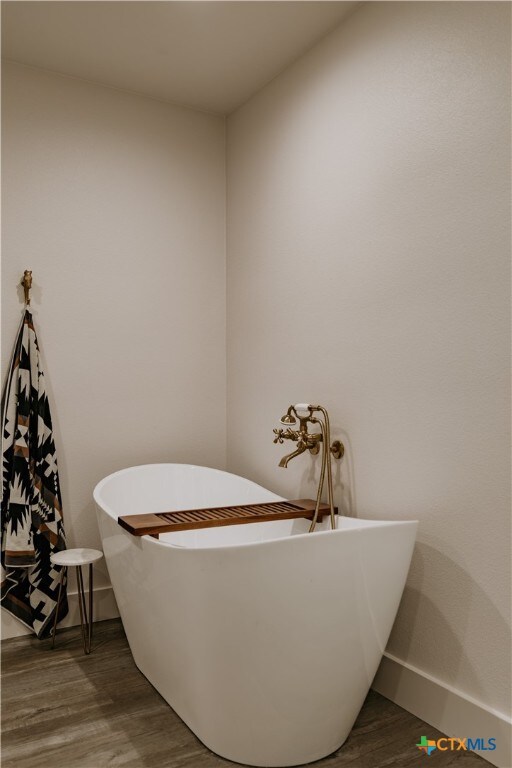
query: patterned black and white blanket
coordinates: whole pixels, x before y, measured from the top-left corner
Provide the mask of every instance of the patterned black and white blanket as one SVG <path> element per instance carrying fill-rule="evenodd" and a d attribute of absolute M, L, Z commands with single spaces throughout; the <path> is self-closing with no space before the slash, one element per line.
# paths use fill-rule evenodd
<path fill-rule="evenodd" d="M 1 555 L 1 605 L 42 638 L 50 633 L 55 615 L 61 567 L 53 565 L 50 560 L 51 554 L 66 548 L 63 524 L 61 497 L 51 419 L 38 345 L 31 313 L 26 309 L 17 339 L 1 401 L 2 472 L 1 525 L 2 532 Z M 59 621 L 68 613 L 66 592 L 64 584 L 59 613 Z"/>

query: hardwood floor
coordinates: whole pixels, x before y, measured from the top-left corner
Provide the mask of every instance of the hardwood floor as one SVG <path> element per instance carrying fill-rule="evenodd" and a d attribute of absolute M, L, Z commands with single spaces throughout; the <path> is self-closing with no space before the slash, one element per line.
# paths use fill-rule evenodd
<path fill-rule="evenodd" d="M 213 754 L 193 735 L 134 665 L 120 620 L 96 623 L 92 655 L 84 656 L 78 627 L 61 631 L 57 637 L 55 651 L 50 650 L 50 641 L 39 641 L 31 636 L 4 641 L 2 645 L 2 768 L 110 768 L 116 766 L 131 768 L 228 768 L 234 764 Z M 370 692 L 348 739 L 340 750 L 315 764 L 319 768 L 411 768 L 427 758 L 414 746 L 422 735 L 439 739 L 442 734 L 376 693 Z M 457 751 L 430 755 L 428 766 L 454 766 L 462 768 L 489 768 L 489 764 L 472 752 Z"/>

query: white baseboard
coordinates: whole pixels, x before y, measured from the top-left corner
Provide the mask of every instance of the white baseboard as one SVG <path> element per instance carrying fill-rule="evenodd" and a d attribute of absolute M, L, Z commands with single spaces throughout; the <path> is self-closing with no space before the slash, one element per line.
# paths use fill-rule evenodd
<path fill-rule="evenodd" d="M 115 599 L 112 587 L 109 585 L 94 589 L 93 603 L 94 619 L 95 622 L 118 617 L 119 613 Z M 4 640 L 25 635 L 31 634 L 31 630 L 4 609 L 1 610 L 1 639 Z M 80 625 L 80 616 L 78 600 L 78 592 L 68 592 L 68 598 L 69 612 L 65 619 L 57 626 L 61 628 Z"/>
<path fill-rule="evenodd" d="M 496 749 L 492 751 L 475 751 L 478 755 L 499 768 L 512 768 L 512 720 L 506 715 L 493 709 L 389 654 L 385 653 L 372 685 L 373 689 L 450 737 L 496 739 Z"/>

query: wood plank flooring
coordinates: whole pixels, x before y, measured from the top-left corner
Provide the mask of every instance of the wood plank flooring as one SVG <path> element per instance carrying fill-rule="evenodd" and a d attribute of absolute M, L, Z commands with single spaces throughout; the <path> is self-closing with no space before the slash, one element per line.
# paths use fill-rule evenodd
<path fill-rule="evenodd" d="M 83 655 L 79 627 L 58 632 L 55 651 L 50 650 L 50 641 L 39 641 L 31 635 L 2 642 L 2 768 L 110 768 L 120 766 L 127 768 L 230 768 L 234 764 L 213 754 L 198 740 L 135 667 L 120 621 L 113 620 L 96 623 L 92 655 Z M 376 693 L 370 692 L 348 740 L 336 753 L 314 764 L 319 768 L 414 768 L 428 758 L 414 746 L 422 735 L 439 739 L 442 734 Z M 489 768 L 489 764 L 472 752 L 433 753 L 428 759 L 428 767 Z"/>

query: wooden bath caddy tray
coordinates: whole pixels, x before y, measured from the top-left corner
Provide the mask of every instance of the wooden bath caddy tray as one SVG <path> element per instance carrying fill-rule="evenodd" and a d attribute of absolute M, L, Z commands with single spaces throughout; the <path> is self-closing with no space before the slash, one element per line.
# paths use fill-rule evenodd
<path fill-rule="evenodd" d="M 306 499 L 298 500 L 211 508 L 176 511 L 152 514 L 143 514 L 123 516 L 118 518 L 119 525 L 135 536 L 151 535 L 157 538 L 160 533 L 165 533 L 238 524 L 302 518 L 313 519 L 315 507 L 315 501 Z M 328 505 L 321 503 L 317 519 L 320 523 L 324 516 L 330 514 L 330 509 Z"/>

